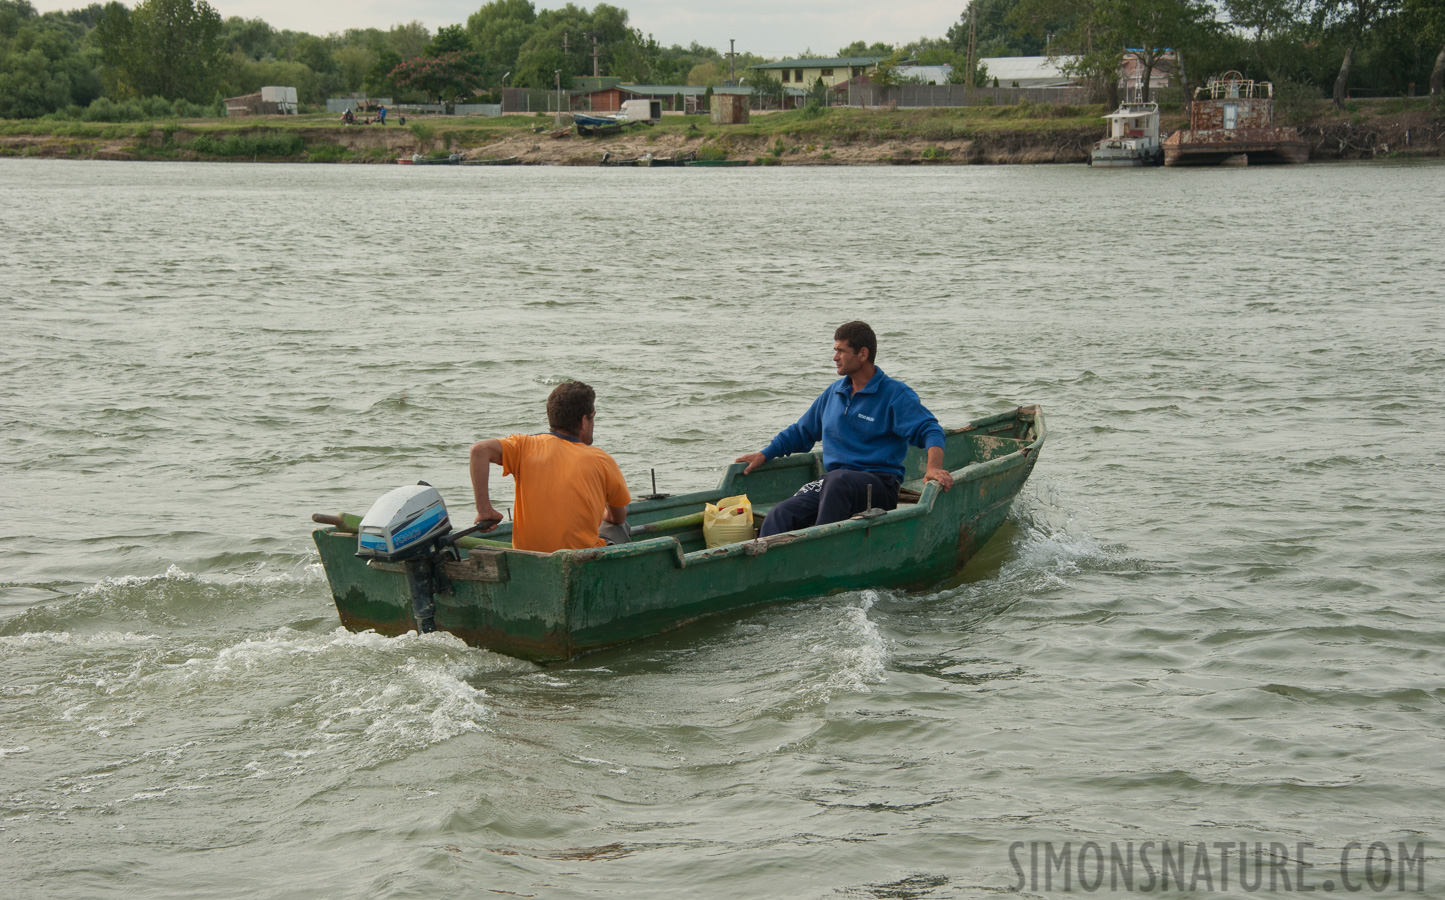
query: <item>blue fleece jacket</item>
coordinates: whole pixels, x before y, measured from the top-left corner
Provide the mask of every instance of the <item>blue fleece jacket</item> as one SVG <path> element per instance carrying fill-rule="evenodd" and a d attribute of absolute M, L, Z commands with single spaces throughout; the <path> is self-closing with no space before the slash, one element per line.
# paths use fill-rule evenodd
<path fill-rule="evenodd" d="M 854 393 L 848 376 L 841 378 L 824 391 L 798 421 L 778 434 L 762 451 L 767 459 L 808 451 L 821 439 L 823 446 L 823 460 L 827 472 L 839 468 L 892 475 L 902 480 L 905 473 L 904 460 L 909 444 L 923 448 L 944 447 L 945 439 L 943 429 L 910 387 L 877 369 L 868 384 Z"/>

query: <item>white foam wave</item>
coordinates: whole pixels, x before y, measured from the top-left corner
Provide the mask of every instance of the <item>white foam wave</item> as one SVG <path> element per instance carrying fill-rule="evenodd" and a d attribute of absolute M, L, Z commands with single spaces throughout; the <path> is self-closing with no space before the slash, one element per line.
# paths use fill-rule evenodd
<path fill-rule="evenodd" d="M 1111 555 L 1090 532 L 1082 517 L 1088 511 L 1064 497 L 1058 486 L 1045 480 L 1021 497 L 1014 505 L 1014 515 L 1023 530 L 1011 558 L 1000 570 L 1000 581 L 1013 582 L 1032 577 L 1039 581 L 1039 587 L 1047 589 L 1061 586 L 1066 577 L 1080 572 L 1086 565 L 1110 561 Z"/>
<path fill-rule="evenodd" d="M 315 696 L 292 707 L 291 712 L 311 725 L 322 744 L 288 748 L 287 755 L 293 762 L 323 750 L 336 751 L 354 745 L 358 736 L 367 747 L 366 756 L 432 745 L 466 732 L 481 731 L 492 716 L 485 691 L 465 681 L 482 670 L 493 655 L 471 649 L 455 636 L 439 633 L 388 638 L 372 632 L 353 633 L 341 627 L 325 635 L 303 634 L 283 627 L 264 637 L 244 640 L 207 655 L 203 653 L 145 676 L 145 680 L 189 688 L 251 690 L 269 682 L 294 681 L 298 659 L 306 672 L 331 672 L 331 678 Z"/>
<path fill-rule="evenodd" d="M 229 587 L 240 586 L 255 588 L 283 588 L 313 585 L 325 581 L 324 571 L 319 562 L 306 562 L 293 571 L 278 571 L 269 568 L 266 562 L 258 563 L 247 571 L 204 575 L 187 571 L 172 562 L 162 574 L 107 577 L 78 592 L 75 597 L 82 600 L 109 597 L 121 592 L 139 588 L 185 586 Z"/>
<path fill-rule="evenodd" d="M 879 598 L 877 592 L 869 590 L 861 593 L 857 602 L 837 609 L 842 627 L 832 629 L 808 647 L 808 651 L 826 659 L 824 677 L 821 683 L 801 686 L 796 693 L 825 702 L 836 692 L 870 693 L 870 685 L 885 683 L 888 657 L 887 642 L 867 614 Z"/>
<path fill-rule="evenodd" d="M 335 723 L 355 724 L 358 719 L 365 721 L 364 733 L 369 742 L 393 749 L 413 749 L 442 742 L 463 733 L 481 731 L 492 713 L 485 703 L 486 692 L 470 685 L 455 674 L 418 661 L 409 661 L 378 692 L 372 687 L 354 693 L 343 701 L 357 701 L 322 722 L 321 731 L 327 731 Z"/>
<path fill-rule="evenodd" d="M 118 590 L 162 584 L 187 583 L 195 583 L 200 579 L 197 575 L 183 570 L 175 564 L 171 564 L 164 573 L 159 575 L 139 576 L 122 576 L 108 577 L 77 593 L 76 598 L 85 599 L 107 596 Z"/>
<path fill-rule="evenodd" d="M 29 746 L 20 746 L 11 748 L 0 747 L 0 759 L 13 755 L 17 755 L 30 752 Z"/>
<path fill-rule="evenodd" d="M 48 649 L 58 645 L 68 645 L 88 647 L 117 646 L 149 643 L 159 639 L 159 635 L 130 632 L 102 632 L 91 635 L 78 635 L 63 632 L 36 632 L 5 636 L 0 636 L 0 646 L 8 650 Z"/>

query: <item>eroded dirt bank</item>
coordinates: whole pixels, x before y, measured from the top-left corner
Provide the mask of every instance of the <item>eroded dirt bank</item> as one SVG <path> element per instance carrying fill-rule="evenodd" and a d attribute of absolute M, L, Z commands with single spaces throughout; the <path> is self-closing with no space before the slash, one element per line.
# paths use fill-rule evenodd
<path fill-rule="evenodd" d="M 204 160 L 390 163 L 405 156 L 456 153 L 467 160 L 516 158 L 518 164 L 584 166 L 645 156 L 670 157 L 695 153 L 765 165 L 1002 164 L 1085 163 L 1092 143 L 1102 136 L 1102 128 L 1028 121 L 1016 127 L 954 128 L 947 134 L 900 134 L 883 137 L 844 131 L 835 136 L 758 135 L 715 129 L 711 131 L 637 127 L 619 135 L 586 137 L 545 125 L 508 128 L 448 127 L 447 123 L 431 122 L 418 129 L 377 125 L 346 128 L 261 122 L 249 127 L 201 123 L 163 126 L 58 127 L 52 132 L 0 135 L 0 155 L 51 158 L 129 160 Z M 1310 146 L 1312 160 L 1445 155 L 1445 119 L 1419 110 L 1392 116 L 1362 117 L 1304 125 L 1298 129 Z M 1183 123 L 1165 122 L 1166 131 Z"/>

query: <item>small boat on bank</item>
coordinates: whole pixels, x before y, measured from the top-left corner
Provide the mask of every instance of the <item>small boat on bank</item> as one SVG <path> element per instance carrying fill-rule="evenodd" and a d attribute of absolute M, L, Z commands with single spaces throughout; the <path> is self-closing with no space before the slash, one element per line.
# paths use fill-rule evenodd
<path fill-rule="evenodd" d="M 461 156 L 455 153 L 442 157 L 429 157 L 414 153 L 409 157 L 402 157 L 397 159 L 397 164 L 408 165 L 459 165 L 462 161 Z"/>
<path fill-rule="evenodd" d="M 748 160 L 708 159 L 694 159 L 684 162 L 684 165 L 690 167 L 743 167 L 749 165 Z"/>
<path fill-rule="evenodd" d="M 1108 123 L 1109 135 L 1095 144 L 1091 151 L 1090 164 L 1095 167 L 1138 167 L 1156 165 L 1163 163 L 1163 151 L 1160 139 L 1160 115 L 1157 103 L 1125 102 L 1114 112 L 1104 117 Z"/>
<path fill-rule="evenodd" d="M 627 122 L 617 117 L 574 112 L 573 119 L 578 134 L 584 136 L 597 136 L 620 133 Z"/>
<path fill-rule="evenodd" d="M 956 479 L 952 491 L 922 481 L 924 454 L 910 449 L 899 507 L 890 511 L 872 509 L 844 521 L 707 549 L 698 516 L 705 504 L 746 493 L 757 517 L 823 474 L 821 451 L 773 459 L 747 475 L 742 464 L 730 464 L 716 490 L 638 500 L 627 509 L 635 540 L 630 544 L 543 554 L 511 548 L 509 523 L 481 538 L 463 537 L 429 559 L 388 560 L 358 558 L 359 516 L 316 516 L 333 525 L 313 532 L 341 623 L 348 629 L 392 635 L 433 628 L 455 635 L 471 645 L 538 662 L 557 661 L 676 628 L 702 617 L 755 604 L 868 588 L 927 589 L 957 573 L 994 536 L 1037 461 L 1046 436 L 1042 410 L 1034 405 L 983 418 L 946 432 L 945 465 Z"/>
<path fill-rule="evenodd" d="M 1236 164 L 1249 165 L 1308 162 L 1309 146 L 1293 127 L 1276 126 L 1273 114 L 1272 83 L 1246 79 L 1241 73 L 1230 71 L 1197 89 L 1190 111 L 1190 128 L 1174 132 L 1163 143 L 1165 166 Z"/>
<path fill-rule="evenodd" d="M 486 158 L 464 159 L 461 162 L 462 165 L 471 166 L 492 166 L 515 165 L 519 163 L 519 156 L 512 156 L 503 158 Z"/>

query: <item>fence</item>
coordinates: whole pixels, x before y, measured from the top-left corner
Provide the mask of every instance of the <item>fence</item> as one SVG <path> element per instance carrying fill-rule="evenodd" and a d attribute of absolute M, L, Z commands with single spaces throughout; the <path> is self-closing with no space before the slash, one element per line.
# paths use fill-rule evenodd
<path fill-rule="evenodd" d="M 355 113 L 375 112 L 381 105 L 392 106 L 392 98 L 331 98 L 326 100 L 326 109 L 329 114 L 342 114 L 349 108 Z"/>
<path fill-rule="evenodd" d="M 925 85 L 907 84 L 889 88 L 868 84 L 847 86 L 834 92 L 834 102 L 838 105 L 861 107 L 895 106 L 901 108 L 955 107 L 987 105 L 1015 105 L 1024 99 L 1030 102 L 1072 105 L 1090 103 L 1090 90 L 1084 87 L 1032 88 L 972 88 L 962 85 Z"/>
<path fill-rule="evenodd" d="M 559 106 L 559 95 L 557 89 L 504 88 L 501 107 L 503 114 L 544 112 L 553 113 L 557 111 Z M 564 88 L 560 97 L 561 110 L 566 111 L 570 109 L 570 92 Z"/>

